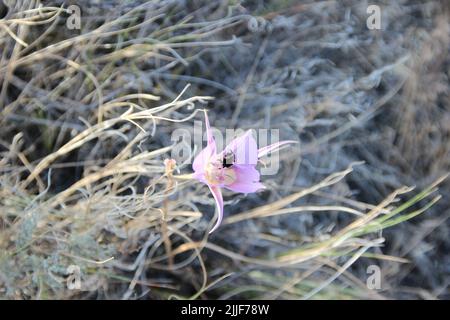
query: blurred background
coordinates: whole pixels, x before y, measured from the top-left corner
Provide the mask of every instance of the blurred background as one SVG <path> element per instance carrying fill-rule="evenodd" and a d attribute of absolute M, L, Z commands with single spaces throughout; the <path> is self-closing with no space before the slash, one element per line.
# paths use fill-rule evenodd
<path fill-rule="evenodd" d="M 151 1 L 68 1 L 0 1 L 0 297 L 7 299 L 172 299 L 176 298 L 219 299 L 450 299 L 449 181 L 444 177 L 450 171 L 450 7 L 448 1 L 288 1 L 198 1 L 169 0 Z M 191 181 L 176 182 L 163 164 L 173 145 L 172 132 L 179 127 L 193 133 L 194 121 L 203 121 L 203 115 L 194 111 L 206 108 L 214 128 L 279 129 L 280 138 L 300 141 L 299 147 L 281 150 L 279 174 L 261 177 L 268 190 L 250 195 L 225 193 L 225 223 L 212 235 L 207 232 L 214 220 L 214 200 L 205 186 Z M 174 174 L 191 173 L 191 165 L 179 163 Z M 371 287 L 369 281 L 379 271 L 379 286 Z"/>

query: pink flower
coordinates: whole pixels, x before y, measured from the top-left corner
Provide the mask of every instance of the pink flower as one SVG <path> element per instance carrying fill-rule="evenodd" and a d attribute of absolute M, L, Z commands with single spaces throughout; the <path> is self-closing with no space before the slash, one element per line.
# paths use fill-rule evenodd
<path fill-rule="evenodd" d="M 215 225 L 209 233 L 211 233 L 217 229 L 222 222 L 223 214 L 223 199 L 221 189 L 222 187 L 235 192 L 246 193 L 253 193 L 266 187 L 260 182 L 260 174 L 256 168 L 259 158 L 277 149 L 284 144 L 297 143 L 296 141 L 283 141 L 258 149 L 257 144 L 250 130 L 230 142 L 223 151 L 217 153 L 215 140 L 212 134 L 207 114 L 205 110 L 205 120 L 207 136 L 207 145 L 196 157 L 193 162 L 194 178 L 206 184 L 211 191 L 215 200 L 218 210 L 218 219 Z"/>

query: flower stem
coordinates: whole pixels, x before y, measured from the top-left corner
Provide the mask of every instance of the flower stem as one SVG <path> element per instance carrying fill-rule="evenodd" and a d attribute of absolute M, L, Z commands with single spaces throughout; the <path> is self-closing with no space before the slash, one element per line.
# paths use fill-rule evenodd
<path fill-rule="evenodd" d="M 179 175 L 175 175 L 171 176 L 175 179 L 182 180 L 189 180 L 193 179 L 193 173 L 189 174 Z"/>

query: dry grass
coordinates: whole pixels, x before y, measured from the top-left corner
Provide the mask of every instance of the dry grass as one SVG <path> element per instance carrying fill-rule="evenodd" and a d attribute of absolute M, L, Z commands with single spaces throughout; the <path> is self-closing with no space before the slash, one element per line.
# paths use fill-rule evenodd
<path fill-rule="evenodd" d="M 366 3 L 358 1 L 322 1 L 300 4 L 290 1 L 240 5 L 232 1 L 203 1 L 187 4 L 180 1 L 76 1 L 83 11 L 82 30 L 69 30 L 64 26 L 68 15 L 60 1 L 35 1 L 16 1 L 0 18 L 0 152 L 0 297 L 8 299 L 55 299 L 87 298 L 104 299 L 212 299 L 216 298 L 321 299 L 448 298 L 448 247 L 449 187 L 446 177 L 450 170 L 449 67 L 448 52 L 450 29 L 446 2 L 395 1 L 383 7 L 385 31 L 368 31 L 365 27 Z M 208 107 L 213 126 L 231 128 L 280 128 L 281 138 L 301 140 L 301 149 L 282 152 L 280 174 L 263 178 L 269 190 L 246 196 L 226 193 L 226 218 L 221 229 L 207 237 L 213 222 L 213 200 L 204 185 L 175 179 L 173 169 L 164 164 L 174 145 L 170 135 L 177 127 L 191 131 L 201 109 Z M 374 263 L 382 268 L 382 290 L 368 290 L 366 267 Z M 67 290 L 67 267 L 79 265 L 82 277 L 82 290 Z M 174 172 L 187 173 L 191 170 L 188 163 L 179 163 Z"/>

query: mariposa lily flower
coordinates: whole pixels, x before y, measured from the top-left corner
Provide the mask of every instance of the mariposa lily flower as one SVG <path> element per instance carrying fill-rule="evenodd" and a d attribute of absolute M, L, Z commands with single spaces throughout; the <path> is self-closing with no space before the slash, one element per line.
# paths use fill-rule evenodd
<path fill-rule="evenodd" d="M 215 200 L 218 210 L 218 218 L 216 223 L 209 233 L 211 233 L 219 227 L 222 221 L 224 212 L 223 203 L 223 199 L 221 189 L 223 188 L 240 193 L 253 193 L 266 187 L 260 181 L 260 174 L 256 167 L 260 158 L 278 149 L 283 145 L 298 142 L 288 140 L 275 143 L 271 145 L 258 149 L 257 144 L 250 130 L 230 142 L 221 152 L 217 153 L 216 146 L 206 111 L 205 112 L 205 121 L 207 137 L 207 145 L 196 157 L 193 162 L 194 178 L 208 186 Z"/>

